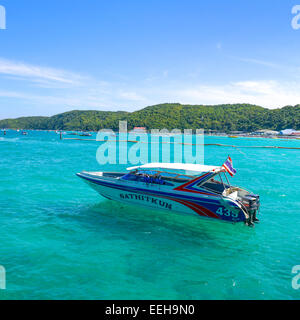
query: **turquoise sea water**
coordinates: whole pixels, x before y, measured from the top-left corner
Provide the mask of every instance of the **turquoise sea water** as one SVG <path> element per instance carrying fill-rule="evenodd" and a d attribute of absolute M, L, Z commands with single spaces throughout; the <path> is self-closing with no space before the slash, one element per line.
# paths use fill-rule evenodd
<path fill-rule="evenodd" d="M 6 290 L 0 290 L 0 299 L 300 299 L 300 291 L 292 288 L 292 267 L 300 264 L 300 193 L 299 189 L 300 173 L 300 150 L 270 149 L 241 149 L 210 146 L 205 148 L 205 163 L 221 165 L 230 153 L 238 172 L 233 182 L 261 195 L 261 223 L 253 229 L 240 224 L 234 225 L 204 220 L 194 217 L 155 211 L 110 201 L 101 197 L 74 174 L 83 170 L 102 170 L 96 160 L 97 143 L 81 141 L 60 141 L 56 133 L 30 132 L 27 137 L 11 131 L 5 137 L 0 133 L 0 264 L 6 268 Z M 275 145 L 300 147 L 300 140 L 287 141 L 270 139 L 206 137 L 204 142 L 243 145 Z"/>

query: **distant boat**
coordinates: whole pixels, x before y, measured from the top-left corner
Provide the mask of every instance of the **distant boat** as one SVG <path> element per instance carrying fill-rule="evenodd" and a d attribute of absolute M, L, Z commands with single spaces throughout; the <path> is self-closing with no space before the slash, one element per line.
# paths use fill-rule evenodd
<path fill-rule="evenodd" d="M 92 134 L 85 132 L 81 133 L 80 132 L 79 136 L 87 137 L 88 135 L 88 137 L 92 136 Z"/>
<path fill-rule="evenodd" d="M 131 133 L 136 134 L 146 134 L 147 132 L 147 131 L 146 127 L 134 127 L 134 128 L 131 132 Z"/>
<path fill-rule="evenodd" d="M 28 135 L 29 134 L 25 131 L 21 131 L 23 132 L 20 134 L 24 135 Z"/>

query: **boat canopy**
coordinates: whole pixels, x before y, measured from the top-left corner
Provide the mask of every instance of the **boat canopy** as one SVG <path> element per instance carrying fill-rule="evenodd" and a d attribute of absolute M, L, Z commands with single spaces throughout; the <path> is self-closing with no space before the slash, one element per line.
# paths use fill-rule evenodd
<path fill-rule="evenodd" d="M 193 172 L 194 174 L 206 172 L 217 172 L 215 173 L 222 171 L 222 167 L 216 166 L 212 166 L 196 164 L 174 163 L 148 163 L 150 164 L 139 165 L 141 166 L 130 167 L 126 169 L 130 171 L 141 169 L 154 169 L 159 171 L 167 169 L 172 170 L 182 170 L 188 172 Z"/>

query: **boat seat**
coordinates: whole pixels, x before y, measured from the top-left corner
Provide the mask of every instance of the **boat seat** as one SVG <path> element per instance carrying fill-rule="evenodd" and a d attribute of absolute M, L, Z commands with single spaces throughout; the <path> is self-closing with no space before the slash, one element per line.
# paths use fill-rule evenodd
<path fill-rule="evenodd" d="M 235 191 L 231 193 L 228 195 L 228 198 L 231 198 L 233 200 L 237 200 L 238 196 L 238 191 Z"/>

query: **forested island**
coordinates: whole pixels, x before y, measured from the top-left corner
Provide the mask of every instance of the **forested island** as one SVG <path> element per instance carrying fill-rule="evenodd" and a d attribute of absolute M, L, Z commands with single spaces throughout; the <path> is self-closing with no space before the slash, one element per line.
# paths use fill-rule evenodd
<path fill-rule="evenodd" d="M 148 129 L 161 129 L 165 128 L 170 130 L 175 128 L 180 129 L 201 129 L 226 132 L 239 131 L 250 132 L 261 129 L 280 130 L 287 128 L 300 129 L 300 105 L 292 106 L 288 106 L 273 110 L 254 105 L 246 104 L 204 105 L 184 105 L 177 103 L 166 103 L 147 107 L 138 111 L 132 112 L 118 111 L 114 112 L 110 111 L 82 111 L 76 110 L 48 117 L 25 117 L 14 119 L 6 119 L 0 121 L 0 128 L 15 129 L 65 130 L 66 131 L 76 130 L 89 131 L 97 131 L 101 129 L 108 129 L 118 130 L 120 120 L 126 120 L 128 123 L 128 129 L 135 127 L 145 127 Z"/>

